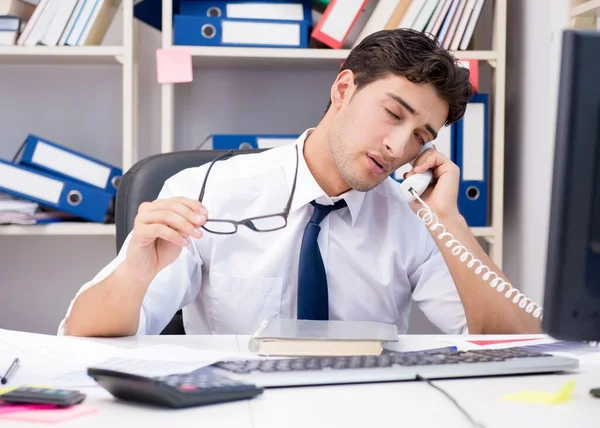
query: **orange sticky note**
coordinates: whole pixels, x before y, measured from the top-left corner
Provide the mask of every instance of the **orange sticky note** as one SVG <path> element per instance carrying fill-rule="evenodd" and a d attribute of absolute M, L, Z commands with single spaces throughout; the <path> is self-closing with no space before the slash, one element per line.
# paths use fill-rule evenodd
<path fill-rule="evenodd" d="M 159 84 L 172 83 L 178 83 L 191 82 L 193 79 L 193 74 L 191 53 L 188 49 L 178 48 L 177 49 L 171 48 L 169 49 L 157 49 L 156 55 L 157 63 L 157 79 Z"/>

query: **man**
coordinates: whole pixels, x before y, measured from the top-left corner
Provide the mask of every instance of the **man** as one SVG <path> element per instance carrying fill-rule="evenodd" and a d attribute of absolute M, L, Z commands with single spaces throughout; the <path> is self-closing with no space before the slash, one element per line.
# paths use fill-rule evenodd
<path fill-rule="evenodd" d="M 157 200 L 140 206 L 133 230 L 116 258 L 79 290 L 59 328 L 59 334 L 94 336 L 159 334 L 181 307 L 187 334 L 250 334 L 268 317 L 381 321 L 396 324 L 401 333 L 406 333 L 411 299 L 417 303 L 431 321 L 446 333 L 511 333 L 540 332 L 539 321 L 497 291 L 457 257 L 414 214 L 422 207 L 418 201 L 408 203 L 390 174 L 409 161 L 416 160 L 410 175 L 432 169 L 435 183 L 421 196 L 451 234 L 486 265 L 496 268 L 474 238 L 457 208 L 459 173 L 457 166 L 434 149 L 422 149 L 434 140 L 440 129 L 460 119 L 472 94 L 468 71 L 458 66 L 452 56 L 424 34 L 404 29 L 374 33 L 352 51 L 331 87 L 329 108 L 316 128 L 307 130 L 295 143 L 256 154 L 240 155 L 180 172 L 166 182 Z M 258 216 L 258 220 L 236 226 L 223 220 L 241 220 Z M 283 212 L 283 216 L 264 217 Z"/>

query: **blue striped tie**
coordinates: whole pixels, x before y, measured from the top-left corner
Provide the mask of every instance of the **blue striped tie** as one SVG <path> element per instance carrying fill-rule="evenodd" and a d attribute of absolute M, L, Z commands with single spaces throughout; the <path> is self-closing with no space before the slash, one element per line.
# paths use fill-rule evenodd
<path fill-rule="evenodd" d="M 348 206 L 344 200 L 340 200 L 333 205 L 320 205 L 313 201 L 311 203 L 315 208 L 314 212 L 305 229 L 301 245 L 299 265 L 298 282 L 297 315 L 297 319 L 327 320 L 329 315 L 328 294 L 327 279 L 325 269 L 320 250 L 318 246 L 318 236 L 321 230 L 320 223 L 330 212 Z"/>

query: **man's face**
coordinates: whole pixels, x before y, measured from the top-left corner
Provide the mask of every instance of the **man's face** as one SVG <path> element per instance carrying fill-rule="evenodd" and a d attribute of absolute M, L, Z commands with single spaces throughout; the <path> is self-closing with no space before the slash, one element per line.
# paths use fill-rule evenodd
<path fill-rule="evenodd" d="M 329 143 L 332 157 L 342 177 L 351 188 L 361 191 L 368 191 L 375 187 L 399 167 L 416 158 L 424 144 L 433 140 L 445 122 L 448 114 L 448 103 L 438 96 L 433 86 L 429 84 L 415 84 L 403 77 L 393 76 L 382 78 L 356 91 L 354 86 L 352 73 L 340 74 L 332 88 L 332 107 L 335 113 L 330 133 Z"/>

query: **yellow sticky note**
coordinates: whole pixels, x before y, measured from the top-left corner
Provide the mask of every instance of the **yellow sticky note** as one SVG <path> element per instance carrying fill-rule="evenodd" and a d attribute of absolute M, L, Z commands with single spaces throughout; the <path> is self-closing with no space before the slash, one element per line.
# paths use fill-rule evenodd
<path fill-rule="evenodd" d="M 507 401 L 514 401 L 530 403 L 555 404 L 569 400 L 575 387 L 575 383 L 574 380 L 569 380 L 565 385 L 555 392 L 535 391 L 522 391 L 510 394 L 503 395 L 500 399 Z"/>
<path fill-rule="evenodd" d="M 156 53 L 157 67 L 157 80 L 159 84 L 168 83 L 174 83 L 191 82 L 193 79 L 193 73 L 191 53 L 189 49 L 181 48 L 171 48 L 167 49 L 157 49 Z"/>
<path fill-rule="evenodd" d="M 46 385 L 18 385 L 14 386 L 2 387 L 0 389 L 0 396 L 4 394 L 8 393 L 22 386 L 26 386 L 34 388 L 51 388 L 50 386 Z"/>

